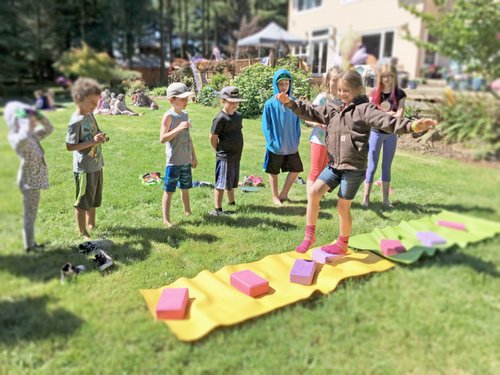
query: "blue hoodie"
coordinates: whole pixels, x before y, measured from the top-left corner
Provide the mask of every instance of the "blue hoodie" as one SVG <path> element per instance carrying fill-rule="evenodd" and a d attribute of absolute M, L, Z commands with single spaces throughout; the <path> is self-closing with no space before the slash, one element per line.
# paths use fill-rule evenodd
<path fill-rule="evenodd" d="M 297 153 L 299 144 L 301 131 L 300 126 L 300 119 L 288 108 L 283 105 L 274 96 L 279 93 L 277 82 L 278 77 L 283 74 L 287 75 L 290 80 L 290 85 L 288 93 L 289 97 L 293 100 L 292 91 L 292 78 L 290 72 L 285 69 L 279 69 L 274 73 L 273 82 L 273 87 L 274 95 L 266 101 L 264 108 L 262 119 L 262 129 L 266 142 L 266 148 L 274 154 L 285 155 Z"/>

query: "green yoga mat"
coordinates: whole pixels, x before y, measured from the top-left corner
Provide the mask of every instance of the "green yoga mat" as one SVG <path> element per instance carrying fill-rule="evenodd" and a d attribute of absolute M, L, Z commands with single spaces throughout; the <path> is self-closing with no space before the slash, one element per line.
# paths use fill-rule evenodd
<path fill-rule="evenodd" d="M 410 221 L 403 221 L 397 226 L 391 226 L 380 229 L 376 229 L 370 233 L 353 236 L 349 241 L 349 247 L 358 250 L 368 250 L 393 261 L 398 263 L 409 264 L 413 263 L 424 256 L 432 256 L 438 251 L 444 251 L 456 245 L 463 248 L 468 244 L 480 241 L 500 233 L 500 223 L 472 217 L 447 211 L 444 211 L 440 213 L 432 216 Z M 380 251 L 380 239 L 393 239 L 400 240 L 407 250 L 406 252 L 390 256 L 386 256 Z M 419 231 L 430 231 L 434 232 L 447 240 L 446 244 L 440 245 L 433 247 L 426 247 L 421 244 L 416 235 Z M 437 224 L 438 220 L 460 222 L 466 224 L 466 231 L 462 231 L 440 226 Z"/>

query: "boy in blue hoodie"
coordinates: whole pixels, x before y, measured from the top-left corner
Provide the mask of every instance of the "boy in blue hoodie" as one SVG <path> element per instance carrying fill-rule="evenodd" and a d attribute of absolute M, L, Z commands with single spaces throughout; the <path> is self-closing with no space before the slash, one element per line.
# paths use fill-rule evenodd
<path fill-rule="evenodd" d="M 266 149 L 265 160 L 263 166 L 264 171 L 269 174 L 269 182 L 271 189 L 273 203 L 281 207 L 283 202 L 288 200 L 288 194 L 292 185 L 297 178 L 299 173 L 303 171 L 303 165 L 298 150 L 301 132 L 300 127 L 300 119 L 288 108 L 275 98 L 276 94 L 283 92 L 290 96 L 292 95 L 292 77 L 290 72 L 285 69 L 279 69 L 274 73 L 273 82 L 273 87 L 274 95 L 266 101 L 262 118 L 262 129 L 266 142 Z M 280 193 L 278 189 L 278 175 L 280 171 L 285 172 L 289 172 Z"/>

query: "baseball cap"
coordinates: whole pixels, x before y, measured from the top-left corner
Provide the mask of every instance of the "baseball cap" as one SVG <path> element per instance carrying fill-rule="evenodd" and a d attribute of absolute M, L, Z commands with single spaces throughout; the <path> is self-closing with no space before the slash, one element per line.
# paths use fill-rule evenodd
<path fill-rule="evenodd" d="M 230 102 L 241 102 L 246 100 L 239 97 L 239 90 L 237 87 L 233 86 L 229 86 L 222 88 L 219 93 L 219 94 L 221 98 Z"/>
<path fill-rule="evenodd" d="M 189 91 L 188 87 L 185 84 L 178 82 L 170 84 L 167 88 L 167 98 L 177 97 L 180 98 L 186 98 L 196 94 L 193 92 Z"/>
<path fill-rule="evenodd" d="M 281 73 L 276 80 L 276 82 L 278 82 L 284 80 L 291 80 L 291 76 L 289 74 L 285 73 Z"/>

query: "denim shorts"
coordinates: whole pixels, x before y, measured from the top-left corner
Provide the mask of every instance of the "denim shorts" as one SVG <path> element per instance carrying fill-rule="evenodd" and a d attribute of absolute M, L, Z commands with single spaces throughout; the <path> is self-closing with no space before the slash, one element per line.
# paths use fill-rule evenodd
<path fill-rule="evenodd" d="M 365 178 L 366 170 L 338 170 L 328 166 L 321 172 L 318 178 L 319 179 L 324 182 L 330 187 L 330 191 L 333 191 L 336 187 L 340 185 L 338 193 L 338 197 L 347 200 L 353 200 L 361 184 Z"/>
<path fill-rule="evenodd" d="M 192 186 L 192 178 L 191 163 L 186 165 L 170 165 L 166 166 L 165 176 L 164 181 L 164 185 L 163 189 L 167 192 L 175 192 L 177 186 L 181 189 L 190 189 Z"/>

